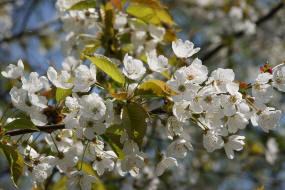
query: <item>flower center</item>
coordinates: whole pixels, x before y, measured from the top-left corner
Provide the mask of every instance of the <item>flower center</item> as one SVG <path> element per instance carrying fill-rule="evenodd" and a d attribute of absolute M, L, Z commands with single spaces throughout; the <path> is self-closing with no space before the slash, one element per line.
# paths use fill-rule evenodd
<path fill-rule="evenodd" d="M 97 162 L 98 161 L 102 161 L 102 157 L 103 156 L 99 155 L 97 156 L 96 157 Z"/>
<path fill-rule="evenodd" d="M 94 123 L 93 121 L 88 121 L 87 123 L 87 127 L 93 127 Z"/>
<path fill-rule="evenodd" d="M 97 114 L 99 111 L 97 107 L 94 107 L 92 111 L 94 114 Z"/>
<path fill-rule="evenodd" d="M 221 80 L 217 80 L 216 83 L 219 87 L 222 83 L 222 81 Z"/>
<path fill-rule="evenodd" d="M 235 96 L 231 96 L 230 99 L 231 102 L 236 102 L 237 101 L 237 97 L 234 95 Z"/>
<path fill-rule="evenodd" d="M 188 78 L 188 80 L 193 80 L 194 79 L 194 75 L 189 75 Z"/>
<path fill-rule="evenodd" d="M 282 79 L 278 77 L 277 79 L 276 77 L 276 81 L 279 85 L 280 84 L 282 83 Z"/>
<path fill-rule="evenodd" d="M 180 85 L 178 88 L 178 89 L 180 92 L 184 92 L 185 90 L 185 86 L 184 85 Z"/>
<path fill-rule="evenodd" d="M 206 103 L 210 104 L 212 101 L 212 97 L 211 96 L 207 96 L 204 100 Z"/>
<path fill-rule="evenodd" d="M 32 103 L 28 100 L 26 100 L 25 102 L 27 106 L 30 106 L 28 107 L 32 106 Z"/>
<path fill-rule="evenodd" d="M 57 134 L 56 137 L 56 141 L 60 142 L 62 140 L 62 136 L 59 134 Z"/>
<path fill-rule="evenodd" d="M 256 83 L 255 86 L 256 89 L 260 90 L 261 89 L 261 85 L 258 83 Z"/>

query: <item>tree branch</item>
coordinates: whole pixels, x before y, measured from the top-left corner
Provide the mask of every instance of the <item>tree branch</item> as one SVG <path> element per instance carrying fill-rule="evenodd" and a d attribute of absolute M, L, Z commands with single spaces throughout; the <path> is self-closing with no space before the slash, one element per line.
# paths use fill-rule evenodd
<path fill-rule="evenodd" d="M 10 42 L 16 39 L 19 39 L 23 37 L 33 36 L 34 35 L 39 34 L 45 29 L 58 22 L 58 19 L 54 19 L 56 20 L 53 20 L 44 24 L 38 28 L 29 30 L 24 30 L 14 35 L 2 38 L 1 40 L 0 38 L 0 43 L 6 42 Z"/>
<path fill-rule="evenodd" d="M 255 23 L 257 27 L 261 25 L 265 22 L 272 18 L 277 12 L 283 8 L 284 4 L 282 1 L 281 3 L 280 3 L 269 11 L 267 14 L 258 19 Z M 227 45 L 224 43 L 222 43 L 218 45 L 211 50 L 207 52 L 206 52 L 204 56 L 202 56 L 201 60 L 204 62 L 211 58 L 212 57 L 216 54 Z M 244 36 L 245 33 L 242 31 L 241 31 L 233 34 L 232 37 L 239 38 L 243 36 Z"/>
<path fill-rule="evenodd" d="M 23 5 L 27 7 L 27 9 L 23 17 L 22 21 L 20 25 L 20 31 L 26 30 L 25 29 L 31 16 L 33 12 L 32 10 L 35 9 L 36 5 L 37 7 L 37 1 L 33 0 L 31 0 L 29 3 L 31 4 L 27 5 Z"/>
<path fill-rule="evenodd" d="M 4 6 L 8 4 L 12 4 L 16 2 L 18 0 L 5 0 L 7 1 L 0 2 L 0 7 Z"/>
<path fill-rule="evenodd" d="M 40 126 L 36 126 L 41 132 L 45 132 L 49 133 L 53 131 L 61 129 L 65 129 L 65 124 L 56 124 L 52 125 Z M 29 133 L 38 132 L 40 131 L 29 129 L 18 129 L 20 130 L 16 130 L 5 132 L 5 135 L 8 135 L 13 136 L 26 134 Z"/>

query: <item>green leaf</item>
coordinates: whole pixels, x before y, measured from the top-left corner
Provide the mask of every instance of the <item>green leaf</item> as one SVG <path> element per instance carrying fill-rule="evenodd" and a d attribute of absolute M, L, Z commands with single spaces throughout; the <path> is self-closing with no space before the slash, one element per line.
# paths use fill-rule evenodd
<path fill-rule="evenodd" d="M 162 23 L 163 22 L 175 25 L 176 24 L 173 20 L 171 16 L 167 10 L 163 9 L 156 9 L 155 11 L 156 15 L 159 19 Z"/>
<path fill-rule="evenodd" d="M 92 185 L 92 190 L 107 190 L 104 185 L 99 179 L 95 184 Z"/>
<path fill-rule="evenodd" d="M 96 55 L 92 56 L 84 55 L 85 57 L 91 61 L 104 72 L 112 78 L 112 79 L 121 84 L 123 84 L 125 83 L 125 79 L 124 77 L 119 70 L 115 64 L 108 58 L 102 55 L 94 54 Z"/>
<path fill-rule="evenodd" d="M 136 18 L 130 18 L 132 19 L 128 19 L 128 23 L 129 23 L 135 26 L 136 29 L 146 30 L 148 26 L 143 20 Z"/>
<path fill-rule="evenodd" d="M 146 5 L 136 4 L 135 4 L 127 7 L 127 13 L 128 13 L 144 21 L 144 22 L 151 23 L 155 25 L 160 25 L 161 23 L 162 22 L 175 25 L 175 23 L 172 19 L 170 15 L 166 9 L 156 8 L 151 7 Z"/>
<path fill-rule="evenodd" d="M 139 146 L 140 148 L 142 145 L 144 135 L 145 137 L 147 126 L 146 119 L 148 116 L 146 112 L 139 104 L 135 103 L 128 103 L 123 109 L 123 127 L 127 130 L 128 136 L 136 142 Z"/>
<path fill-rule="evenodd" d="M 151 7 L 145 5 L 136 4 L 128 6 L 127 10 L 126 10 L 128 14 L 130 14 L 148 23 L 156 24 L 160 24 L 160 22 L 158 18 L 156 17 L 155 13 L 155 9 Z"/>
<path fill-rule="evenodd" d="M 83 162 L 82 165 L 82 170 L 88 174 L 90 175 L 97 176 L 98 178 L 97 182 L 93 184 L 92 185 L 92 189 L 97 190 L 106 190 L 106 187 L 105 189 L 104 185 L 99 178 L 98 174 L 95 172 L 90 164 L 86 162 Z M 77 166 L 78 170 L 81 166 L 81 162 L 78 162 Z"/>
<path fill-rule="evenodd" d="M 56 101 L 58 102 L 64 99 L 68 96 L 72 94 L 72 87 L 71 89 L 67 89 L 57 88 L 56 91 Z"/>
<path fill-rule="evenodd" d="M 107 128 L 107 129 L 104 135 L 101 135 L 101 136 L 104 140 L 104 141 L 108 142 L 108 143 L 111 147 L 115 153 L 116 153 L 120 160 L 123 160 L 125 156 L 122 151 L 123 146 L 120 142 L 120 138 L 123 133 L 124 129 L 125 128 L 121 125 L 118 125 L 114 124 Z"/>
<path fill-rule="evenodd" d="M 68 11 L 73 10 L 82 10 L 90 8 L 96 8 L 96 1 L 92 0 L 84 0 L 86 1 L 81 1 L 71 6 L 68 10 Z"/>
<path fill-rule="evenodd" d="M 86 173 L 90 175 L 97 176 L 98 176 L 95 171 L 94 171 L 92 167 L 89 163 L 85 162 L 83 162 L 82 165 L 82 170 Z M 77 167 L 79 170 L 81 166 L 81 162 L 78 162 Z"/>
<path fill-rule="evenodd" d="M 17 182 L 20 177 L 22 174 L 23 169 L 24 165 L 24 162 L 19 152 L 14 148 L 10 146 L 4 144 L 0 144 L 0 147 L 3 151 L 9 163 L 11 176 L 12 181 L 17 188 Z"/>
<path fill-rule="evenodd" d="M 125 1 L 132 2 L 140 4 L 145 5 L 156 8 L 164 8 L 166 7 L 159 2 L 160 1 L 154 0 L 127 0 Z"/>
<path fill-rule="evenodd" d="M 151 79 L 142 84 L 138 89 L 138 94 L 142 95 L 151 96 L 166 96 L 175 95 L 178 93 L 176 93 L 169 88 L 166 84 L 166 83 L 160 80 L 155 79 Z"/>
<path fill-rule="evenodd" d="M 61 178 L 54 184 L 53 185 L 50 190 L 66 190 L 66 183 L 68 180 L 69 179 L 65 176 L 64 176 Z"/>
<path fill-rule="evenodd" d="M 19 118 L 21 119 L 17 119 L 9 123 L 3 127 L 6 130 L 24 129 L 30 129 L 39 131 L 39 130 L 30 120 L 23 118 Z"/>
<path fill-rule="evenodd" d="M 255 189 L 256 190 L 264 190 L 264 185 L 261 186 Z"/>

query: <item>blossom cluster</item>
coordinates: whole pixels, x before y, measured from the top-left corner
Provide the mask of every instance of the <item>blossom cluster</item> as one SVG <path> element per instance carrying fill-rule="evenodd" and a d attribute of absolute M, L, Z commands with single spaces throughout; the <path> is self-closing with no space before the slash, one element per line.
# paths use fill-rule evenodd
<path fill-rule="evenodd" d="M 22 84 L 21 88 L 13 87 L 10 92 L 12 102 L 15 107 L 29 114 L 32 122 L 38 126 L 52 124 L 45 111 L 49 108 L 47 98 L 40 93 L 45 90 L 49 90 L 53 87 L 65 89 L 72 89 L 73 93 L 64 100 L 67 111 L 63 120 L 66 129 L 57 131 L 54 135 L 46 135 L 45 140 L 56 156 L 47 156 L 41 155 L 33 148 L 27 144 L 19 148 L 20 153 L 24 156 L 26 163 L 26 173 L 34 183 L 41 182 L 47 178 L 51 172 L 52 165 L 56 166 L 60 172 L 66 173 L 70 178 L 69 185 L 74 185 L 77 179 L 85 189 L 89 189 L 96 178 L 74 168 L 78 163 L 83 152 L 86 159 L 93 161 L 93 169 L 101 176 L 106 170 L 110 171 L 114 169 L 116 162 L 122 174 L 128 172 L 135 176 L 144 168 L 146 156 L 139 148 L 138 144 L 128 137 L 125 131 L 121 136 L 120 141 L 123 145 L 122 151 L 126 156 L 120 162 L 117 155 L 99 138 L 113 122 L 121 122 L 114 120 L 114 105 L 111 99 L 104 100 L 98 93 L 89 91 L 96 82 L 96 69 L 92 63 L 89 68 L 83 64 L 76 66 L 72 73 L 67 70 L 56 71 L 53 67 L 48 68 L 47 77 L 41 76 L 32 71 L 27 79 L 24 75 L 24 66 L 20 59 L 17 65 L 9 65 L 2 75 L 7 78 L 21 80 Z M 252 91 L 250 96 L 246 91 L 249 85 L 235 81 L 232 69 L 218 69 L 213 71 L 209 77 L 207 67 L 202 64 L 201 60 L 195 58 L 190 65 L 177 69 L 167 84 L 176 94 L 169 98 L 173 103 L 173 116 L 169 116 L 166 128 L 169 138 L 174 141 L 167 147 L 166 154 L 156 167 L 156 175 L 161 175 L 169 167 L 177 165 L 177 158 L 184 158 L 189 151 L 194 151 L 189 137 L 183 132 L 183 124 L 190 120 L 203 130 L 203 145 L 208 152 L 224 148 L 229 159 L 234 159 L 234 151 L 239 151 L 243 149 L 245 137 L 238 134 L 239 130 L 244 129 L 250 121 L 255 126 L 260 126 L 264 132 L 277 129 L 282 112 L 266 105 L 272 97 L 273 87 L 283 92 L 285 88 L 285 66 L 282 64 L 259 74 L 255 83 L 250 85 Z M 124 61 L 123 74 L 133 80 L 140 79 L 146 70 L 142 62 L 126 54 Z M 194 48 L 192 42 L 179 40 L 171 45 L 177 57 L 182 58 L 189 58 L 200 49 Z M 165 67 L 159 60 L 168 60 L 164 57 L 157 57 L 155 52 L 151 52 L 148 56 L 149 67 L 160 72 Z M 20 140 L 24 142 L 33 142 L 33 136 L 23 135 Z M 81 92 L 91 92 L 89 94 L 80 96 Z M 19 141 L 19 136 L 12 138 Z M 72 82 L 68 82 L 71 76 L 73 78 Z M 77 140 L 73 138 L 73 132 Z"/>
<path fill-rule="evenodd" d="M 154 171 L 156 176 L 152 176 L 153 183 L 156 184 L 157 176 L 161 176 L 167 169 L 178 165 L 177 159 L 184 159 L 189 151 L 194 151 L 190 136 L 185 129 L 191 127 L 199 127 L 203 136 L 203 145 L 208 152 L 224 148 L 227 157 L 232 160 L 236 151 L 241 151 L 245 144 L 245 136 L 238 134 L 250 123 L 254 126 L 258 126 L 265 132 L 278 128 L 282 113 L 268 104 L 273 97 L 273 90 L 285 91 L 285 64 L 281 64 L 271 69 L 269 65 L 263 66 L 254 83 L 249 84 L 235 80 L 235 73 L 230 69 L 218 68 L 209 74 L 208 69 L 199 58 L 191 59 L 201 48 L 194 48 L 193 42 L 178 40 L 172 42 L 172 50 L 178 63 L 174 65 L 169 64 L 169 59 L 157 51 L 156 46 L 162 41 L 165 34 L 165 29 L 151 24 L 143 25 L 128 19 L 124 13 L 116 12 L 114 27 L 120 33 L 131 32 L 131 50 L 123 55 L 123 60 L 117 60 L 118 69 L 126 81 L 121 90 L 127 94 L 127 99 L 121 100 L 113 96 L 100 84 L 105 82 L 97 76 L 103 73 L 92 63 L 88 66 L 80 57 L 80 53 L 85 47 L 84 42 L 79 35 L 93 31 L 92 36 L 98 32 L 97 23 L 93 20 L 98 18 L 98 14 L 94 8 L 86 11 L 72 11 L 62 16 L 63 28 L 68 32 L 63 42 L 63 53 L 67 58 L 62 62 L 62 71 L 52 66 L 48 68 L 46 76 L 40 76 L 35 72 L 25 74 L 23 61 L 19 60 L 16 66 L 11 64 L 1 73 L 3 77 L 16 80 L 16 84 L 10 91 L 11 100 L 14 107 L 24 112 L 31 120 L 35 126 L 47 126 L 63 124 L 66 128 L 43 134 L 44 144 L 50 148 L 50 154 L 42 153 L 32 145 L 38 138 L 28 134 L 11 137 L 11 144 L 15 142 L 19 143 L 17 149 L 24 158 L 25 166 L 25 175 L 29 177 L 35 186 L 44 181 L 51 175 L 53 168 L 68 176 L 67 188 L 72 188 L 78 185 L 83 189 L 91 189 L 92 184 L 97 181 L 98 177 L 83 170 L 85 162 L 92 164 L 92 168 L 100 177 L 106 172 L 113 171 L 122 176 L 129 174 L 135 177 L 144 172 Z M 160 156 L 158 163 L 148 163 L 148 156 L 143 150 L 140 144 L 131 136 L 128 128 L 123 128 L 119 136 L 119 142 L 122 146 L 121 152 L 125 156 L 120 156 L 111 144 L 104 138 L 109 128 L 115 125 L 122 125 L 125 119 L 122 104 L 126 105 L 133 101 L 140 105 L 141 96 L 137 90 L 145 82 L 149 79 L 155 79 L 162 71 L 171 74 L 165 85 L 171 93 L 164 97 L 172 111 L 163 113 L 166 117 L 165 132 L 171 142 Z M 57 103 L 53 102 L 55 97 L 49 98 L 45 92 L 51 92 L 57 89 L 69 94 Z M 59 0 L 57 5 L 64 9 L 70 5 L 61 4 Z M 11 117 L 6 123 L 13 122 Z M 141 59 L 144 54 L 146 59 Z M 146 135 L 144 141 L 148 140 Z"/>

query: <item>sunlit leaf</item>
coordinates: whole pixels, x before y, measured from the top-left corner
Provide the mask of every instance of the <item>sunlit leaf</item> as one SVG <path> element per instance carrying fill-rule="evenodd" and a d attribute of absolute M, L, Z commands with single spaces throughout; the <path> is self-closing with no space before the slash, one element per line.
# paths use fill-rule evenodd
<path fill-rule="evenodd" d="M 56 101 L 58 102 L 64 99 L 68 96 L 72 94 L 72 87 L 71 89 L 67 89 L 57 88 L 56 91 Z"/>
<path fill-rule="evenodd" d="M 71 6 L 68 10 L 68 11 L 73 10 L 82 10 L 92 8 L 96 8 L 96 1 L 94 0 L 83 0 L 85 1 L 81 1 Z"/>
<path fill-rule="evenodd" d="M 94 171 L 92 167 L 89 163 L 85 162 L 78 162 L 77 167 L 79 170 L 81 167 L 82 171 L 83 171 L 88 174 L 90 175 L 97 176 L 98 176 L 95 171 Z M 82 163 L 82 167 L 81 165 Z"/>
<path fill-rule="evenodd" d="M 124 92 L 120 93 L 114 93 L 110 92 L 110 95 L 118 100 L 127 100 L 128 93 Z"/>
<path fill-rule="evenodd" d="M 138 94 L 142 95 L 151 96 L 166 96 L 175 95 L 176 93 L 169 88 L 166 83 L 160 80 L 155 79 L 151 79 L 142 84 L 138 89 Z"/>
<path fill-rule="evenodd" d="M 167 71 L 161 72 L 161 74 L 168 80 L 172 79 L 171 78 L 168 74 Z"/>
<path fill-rule="evenodd" d="M 104 185 L 99 178 L 98 174 L 95 172 L 90 164 L 86 162 L 83 162 L 82 165 L 82 171 L 83 171 L 90 175 L 97 176 L 98 178 L 97 182 L 93 184 L 92 185 L 92 189 L 95 190 L 106 190 L 106 187 L 105 189 Z M 78 162 L 77 167 L 79 170 L 81 167 L 81 162 Z"/>
<path fill-rule="evenodd" d="M 53 86 L 50 90 L 42 92 L 42 93 L 39 95 L 44 96 L 49 100 L 53 98 L 56 92 L 56 88 L 54 87 Z"/>
<path fill-rule="evenodd" d="M 39 130 L 30 120 L 23 118 L 19 118 L 21 119 L 17 119 L 11 122 L 4 126 L 3 127 L 4 129 L 10 131 L 8 130 L 23 129 L 30 129 L 39 131 Z"/>
<path fill-rule="evenodd" d="M 102 55 L 95 54 L 94 56 L 83 55 L 88 59 L 104 72 L 117 82 L 121 84 L 123 84 L 125 83 L 125 79 L 124 77 L 119 70 L 115 64 L 108 58 Z"/>
<path fill-rule="evenodd" d="M 170 24 L 175 24 L 170 15 L 166 9 L 155 8 L 145 5 L 138 4 L 134 4 L 127 7 L 127 13 L 128 13 L 142 20 L 147 23 L 151 23 L 156 25 L 160 25 L 161 23 L 162 22 Z"/>
<path fill-rule="evenodd" d="M 166 32 L 164 36 L 164 40 L 169 43 L 172 43 L 172 41 L 176 41 L 178 39 L 177 34 L 177 32 L 180 30 L 175 30 L 172 28 L 168 28 L 167 27 Z"/>
<path fill-rule="evenodd" d="M 114 124 L 107 128 L 107 129 L 104 135 L 102 135 L 102 138 L 111 146 L 113 150 L 117 155 L 119 158 L 119 159 L 123 160 L 125 156 L 122 152 L 123 145 L 120 142 L 120 138 L 123 133 L 124 129 L 125 128 L 121 125 L 116 125 Z"/>
<path fill-rule="evenodd" d="M 166 23 L 175 25 L 176 24 L 173 20 L 171 16 L 167 10 L 163 9 L 155 9 L 156 15 L 159 19 L 161 22 L 165 22 Z"/>
<path fill-rule="evenodd" d="M 260 142 L 253 142 L 253 144 L 251 146 L 251 153 L 256 154 L 263 154 L 264 152 L 264 148 Z"/>
<path fill-rule="evenodd" d="M 113 0 L 109 1 L 119 10 L 122 11 L 123 10 L 122 7 L 121 0 Z"/>
<path fill-rule="evenodd" d="M 143 5 L 145 5 L 156 8 L 166 8 L 165 6 L 161 4 L 158 0 L 127 0 L 125 1 L 137 3 Z"/>
<path fill-rule="evenodd" d="M 65 176 L 63 176 L 63 177 L 56 181 L 55 185 L 54 183 L 53 186 L 52 185 L 51 190 L 66 190 L 66 183 L 68 180 L 69 179 Z"/>
<path fill-rule="evenodd" d="M 148 23 L 156 24 L 160 24 L 160 20 L 159 19 L 155 14 L 155 9 L 151 7 L 150 7 L 143 5 L 136 4 L 128 6 L 127 10 L 127 14 L 128 13 Z"/>
<path fill-rule="evenodd" d="M 19 152 L 14 148 L 10 146 L 4 144 L 0 144 L 0 147 L 3 151 L 9 163 L 11 176 L 12 181 L 17 188 L 17 183 L 21 175 L 22 175 L 24 164 L 23 160 Z"/>
<path fill-rule="evenodd" d="M 264 190 L 264 185 L 261 186 L 255 189 L 256 190 Z"/>
<path fill-rule="evenodd" d="M 133 103 L 128 103 L 123 109 L 123 127 L 127 130 L 128 136 L 136 142 L 139 146 L 140 147 L 142 146 L 143 138 L 145 135 L 147 127 L 146 119 L 148 116 L 146 112 L 139 104 Z"/>

